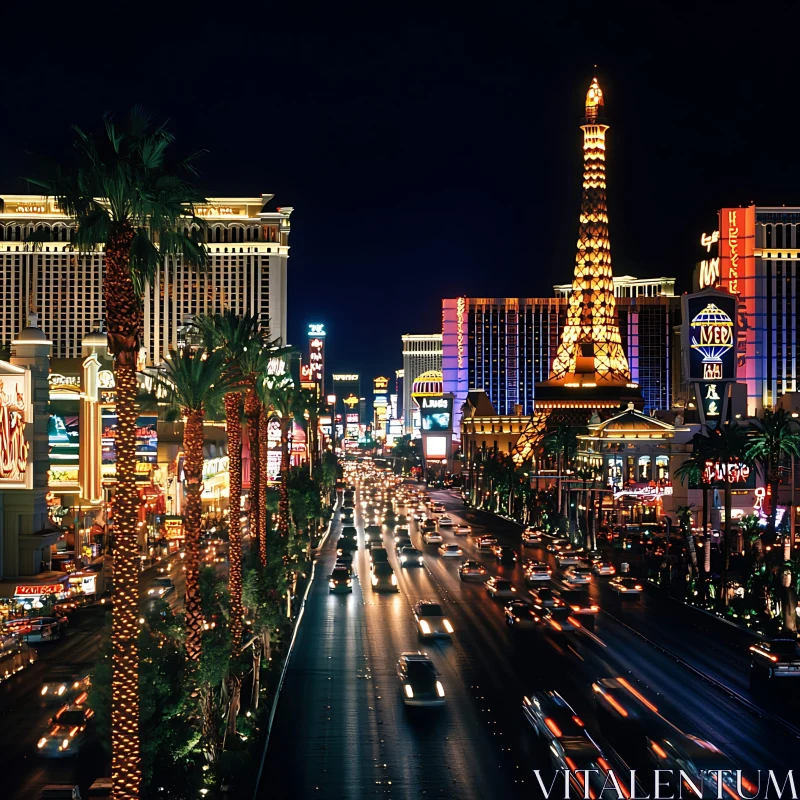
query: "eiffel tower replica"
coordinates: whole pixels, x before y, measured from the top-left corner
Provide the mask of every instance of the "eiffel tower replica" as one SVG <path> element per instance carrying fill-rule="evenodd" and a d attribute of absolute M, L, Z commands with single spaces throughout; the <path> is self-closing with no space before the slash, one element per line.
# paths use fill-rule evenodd
<path fill-rule="evenodd" d="M 584 158 L 583 187 L 575 269 L 565 322 L 549 379 L 535 386 L 535 411 L 550 415 L 559 408 L 572 413 L 553 415 L 581 421 L 594 411 L 615 410 L 632 402 L 639 408 L 644 405 L 638 385 L 632 381 L 628 363 L 621 339 L 613 286 L 606 192 L 606 133 L 609 127 L 605 114 L 603 93 L 595 76 L 586 95 L 585 115 L 580 124 L 584 137 Z"/>

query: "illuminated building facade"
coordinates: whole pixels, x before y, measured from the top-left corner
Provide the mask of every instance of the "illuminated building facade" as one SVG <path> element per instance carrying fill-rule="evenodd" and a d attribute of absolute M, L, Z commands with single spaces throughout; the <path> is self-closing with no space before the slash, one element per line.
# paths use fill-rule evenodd
<path fill-rule="evenodd" d="M 143 345 L 148 363 L 160 364 L 169 349 L 178 347 L 188 322 L 198 314 L 216 313 L 228 308 L 240 314 L 249 311 L 269 323 L 271 336 L 286 341 L 286 295 L 291 207 L 267 210 L 274 195 L 265 194 L 259 197 L 210 199 L 208 205 L 197 208 L 197 215 L 207 220 L 208 269 L 199 273 L 178 260 L 162 265 L 144 295 Z M 102 285 L 103 252 L 77 253 L 69 250 L 74 225 L 58 208 L 53 199 L 34 195 L 0 195 L 0 342 L 9 342 L 24 326 L 29 307 L 37 308 L 42 329 L 53 343 L 53 358 L 80 358 L 82 340 L 104 317 Z M 24 242 L 33 231 L 48 231 L 51 240 L 35 250 Z"/>
<path fill-rule="evenodd" d="M 443 300 L 443 347 L 442 368 L 445 390 L 456 395 L 455 430 L 459 430 L 460 407 L 471 389 L 483 389 L 499 415 L 514 415 L 518 405 L 525 416 L 533 413 L 537 384 L 547 380 L 560 342 L 568 307 L 564 286 L 556 286 L 554 298 L 457 298 Z M 614 282 L 618 328 L 633 382 L 639 382 L 646 409 L 669 410 L 680 388 L 680 343 L 676 328 L 680 323 L 680 298 L 674 295 L 674 279 L 641 280 L 626 277 Z"/>
<path fill-rule="evenodd" d="M 423 335 L 407 334 L 402 336 L 403 350 L 403 380 L 402 403 L 404 428 L 406 434 L 413 434 L 415 428 L 414 413 L 417 407 L 411 400 L 412 385 L 417 378 L 425 372 L 442 370 L 442 347 L 443 337 L 440 333 Z M 415 424 L 418 431 L 419 422 Z"/>
<path fill-rule="evenodd" d="M 774 405 L 785 393 L 798 391 L 800 372 L 800 342 L 797 335 L 799 303 L 797 267 L 800 260 L 800 207 L 750 207 L 724 208 L 719 211 L 719 230 L 707 235 L 708 251 L 697 270 L 697 282 L 700 289 L 716 285 L 738 297 L 737 380 L 747 385 L 747 414 L 753 416 Z"/>

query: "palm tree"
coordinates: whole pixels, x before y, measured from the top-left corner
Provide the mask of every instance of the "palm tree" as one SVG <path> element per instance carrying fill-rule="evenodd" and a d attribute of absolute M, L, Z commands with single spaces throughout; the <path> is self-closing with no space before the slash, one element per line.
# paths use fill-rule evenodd
<path fill-rule="evenodd" d="M 314 470 L 318 465 L 319 451 L 319 417 L 325 413 L 328 407 L 325 401 L 317 393 L 315 389 L 302 390 L 302 403 L 305 408 L 306 423 L 306 440 L 309 477 L 313 478 Z"/>
<path fill-rule="evenodd" d="M 702 489 L 702 524 L 703 538 L 707 540 L 708 508 L 708 497 L 709 485 L 705 476 L 705 468 L 708 446 L 707 437 L 698 433 L 693 438 L 693 447 L 691 455 L 676 468 L 675 475 L 683 485 L 687 481 L 690 485 L 699 485 Z M 699 574 L 694 536 L 691 536 L 691 542 L 687 539 L 687 547 L 690 552 L 694 569 Z M 706 540 L 704 544 L 704 570 L 707 574 L 710 570 L 710 541 Z M 684 523 L 679 513 L 678 517 L 683 529 Z M 682 508 L 692 509 L 692 505 Z"/>
<path fill-rule="evenodd" d="M 732 503 L 732 488 L 731 471 L 738 463 L 747 463 L 747 436 L 744 427 L 726 422 L 711 431 L 701 444 L 701 451 L 705 450 L 709 458 L 719 466 L 718 473 L 722 475 L 722 481 L 724 489 L 725 528 L 723 540 L 724 547 L 723 564 L 721 579 L 721 595 L 724 605 L 728 605 L 727 581 L 729 566 L 732 535 L 731 519 Z"/>
<path fill-rule="evenodd" d="M 139 550 L 136 529 L 139 501 L 135 479 L 136 377 L 136 365 L 142 338 L 142 292 L 163 260 L 181 257 L 184 264 L 202 267 L 206 262 L 206 251 L 195 231 L 200 231 L 204 223 L 194 216 L 194 205 L 204 200 L 188 181 L 197 174 L 190 159 L 173 163 L 169 158 L 174 136 L 163 126 L 153 127 L 151 117 L 137 106 L 121 126 L 105 116 L 103 135 L 93 136 L 74 126 L 77 163 L 66 169 L 57 168 L 51 179 L 30 181 L 55 198 L 61 210 L 76 222 L 72 245 L 78 252 L 94 252 L 102 246 L 105 255 L 103 285 L 105 319 L 110 349 L 115 361 L 116 405 L 119 428 L 116 444 L 116 473 L 114 535 L 114 604 L 112 620 L 112 774 L 114 799 L 138 797 L 141 779 L 139 733 L 138 604 Z"/>
<path fill-rule="evenodd" d="M 693 509 L 694 505 L 690 504 L 685 506 L 677 506 L 675 512 L 682 532 L 684 536 L 690 557 L 691 563 L 695 578 L 699 575 L 699 570 L 696 550 L 694 536 L 692 532 Z"/>
<path fill-rule="evenodd" d="M 565 508 L 566 504 L 565 494 L 563 490 L 563 474 L 567 466 L 571 464 L 577 454 L 578 444 L 577 435 L 583 433 L 585 429 L 572 426 L 565 422 L 560 422 L 556 428 L 552 429 L 542 437 L 542 445 L 545 453 L 551 457 L 555 456 L 557 461 L 559 506 L 561 515 L 566 516 Z"/>
<path fill-rule="evenodd" d="M 781 462 L 786 457 L 793 459 L 800 456 L 800 434 L 797 423 L 785 409 L 774 411 L 767 409 L 762 420 L 753 420 L 749 427 L 749 440 L 746 450 L 748 459 L 757 464 L 765 481 L 770 486 L 772 499 L 769 518 L 767 522 L 766 537 L 767 543 L 772 544 L 775 537 Z"/>
<path fill-rule="evenodd" d="M 262 327 L 258 317 L 247 313 L 241 316 L 228 309 L 221 313 L 198 317 L 194 324 L 201 334 L 207 349 L 224 354 L 226 380 L 230 387 L 224 396 L 229 464 L 229 568 L 230 622 L 232 652 L 237 652 L 241 642 L 243 627 L 241 509 L 242 483 L 242 394 L 247 387 L 242 368 L 242 359 L 246 357 L 249 347 L 259 351 L 266 342 L 266 332 Z"/>
<path fill-rule="evenodd" d="M 171 401 L 179 407 L 184 417 L 183 450 L 187 493 L 184 524 L 186 560 L 185 565 L 185 603 L 186 653 L 191 660 L 198 661 L 200 657 L 203 619 L 199 587 L 202 473 L 204 457 L 203 448 L 203 421 L 206 407 L 214 394 L 224 393 L 227 387 L 224 376 L 224 355 L 218 351 L 210 354 L 203 348 L 191 351 L 187 348 L 181 351 L 170 351 L 170 358 L 164 363 L 162 382 Z"/>

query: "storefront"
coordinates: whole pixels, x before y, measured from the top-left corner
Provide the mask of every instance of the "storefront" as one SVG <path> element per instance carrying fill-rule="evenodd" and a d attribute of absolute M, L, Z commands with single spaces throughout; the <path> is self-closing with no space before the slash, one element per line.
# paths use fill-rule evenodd
<path fill-rule="evenodd" d="M 69 576 L 65 575 L 55 579 L 51 577 L 47 582 L 37 583 L 11 584 L 0 585 L 0 589 L 12 590 L 11 596 L 0 597 L 0 620 L 4 625 L 7 621 L 32 616 L 41 616 L 53 613 L 54 606 L 58 603 L 68 600 L 73 594 L 69 583 Z"/>

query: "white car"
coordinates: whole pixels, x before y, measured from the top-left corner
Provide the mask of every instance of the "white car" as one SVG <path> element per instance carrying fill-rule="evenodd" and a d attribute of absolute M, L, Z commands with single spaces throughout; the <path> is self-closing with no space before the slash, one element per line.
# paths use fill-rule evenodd
<path fill-rule="evenodd" d="M 570 551 L 556 553 L 555 559 L 558 566 L 560 567 L 577 565 L 579 562 L 579 557 L 577 553 Z"/>
<path fill-rule="evenodd" d="M 485 584 L 487 593 L 494 599 L 501 598 L 507 598 L 511 599 L 516 597 L 516 588 L 507 580 L 503 578 L 491 577 Z"/>
<path fill-rule="evenodd" d="M 592 569 L 595 574 L 599 576 L 608 576 L 616 574 L 616 570 L 612 563 L 608 561 L 602 561 L 594 564 Z"/>
<path fill-rule="evenodd" d="M 439 554 L 443 557 L 459 557 L 463 556 L 463 552 L 457 544 L 443 544 L 438 548 Z"/>
<path fill-rule="evenodd" d="M 484 535 L 478 538 L 478 550 L 491 550 L 494 546 L 498 544 L 497 540 L 494 536 L 490 535 Z"/>
<path fill-rule="evenodd" d="M 522 546 L 532 546 L 542 544 L 542 534 L 538 531 L 531 529 L 527 529 L 522 533 L 521 540 Z"/>
<path fill-rule="evenodd" d="M 422 536 L 423 540 L 426 544 L 439 543 L 443 542 L 443 538 L 441 534 L 437 531 L 433 530 L 434 531 L 426 531 Z"/>
<path fill-rule="evenodd" d="M 584 567 L 573 567 L 565 571 L 564 576 L 568 584 L 586 584 L 591 582 L 592 578 L 591 570 Z"/>
<path fill-rule="evenodd" d="M 438 523 L 440 527 L 453 527 L 454 524 L 452 518 L 445 514 L 444 514 L 439 517 Z"/>
<path fill-rule="evenodd" d="M 471 533 L 472 529 L 470 525 L 464 524 L 456 524 L 453 528 L 454 535 L 459 536 L 465 536 Z"/>
<path fill-rule="evenodd" d="M 525 569 L 525 575 L 526 579 L 529 583 L 533 583 L 543 581 L 549 581 L 551 578 L 552 570 L 545 562 L 532 562 Z"/>

